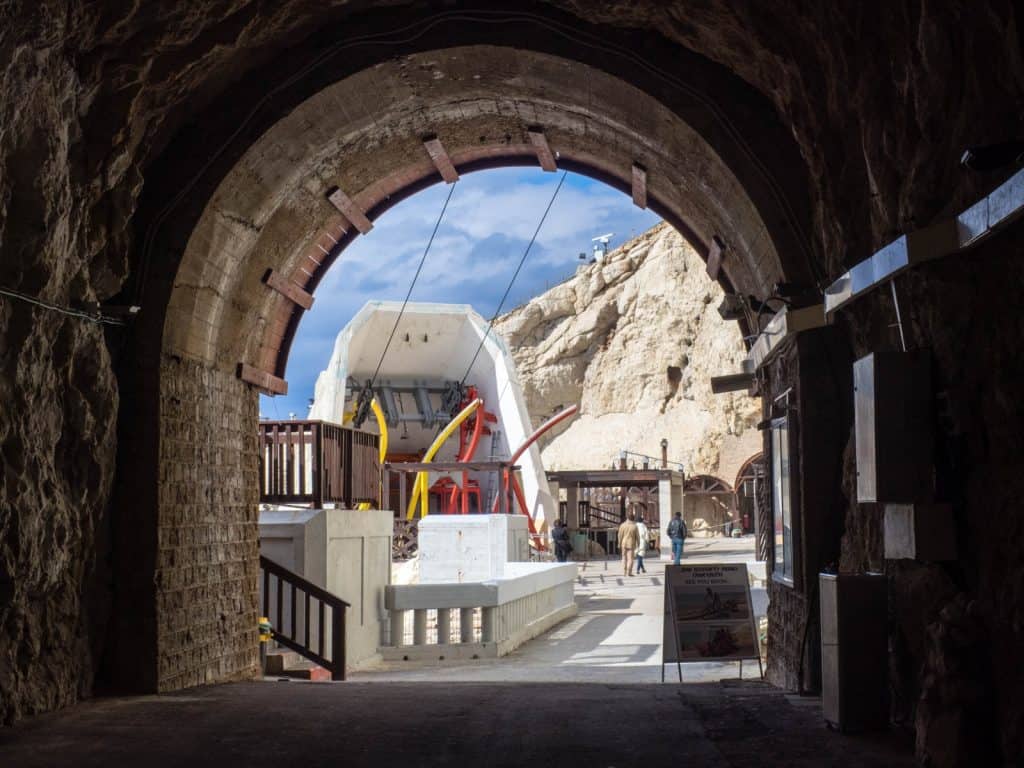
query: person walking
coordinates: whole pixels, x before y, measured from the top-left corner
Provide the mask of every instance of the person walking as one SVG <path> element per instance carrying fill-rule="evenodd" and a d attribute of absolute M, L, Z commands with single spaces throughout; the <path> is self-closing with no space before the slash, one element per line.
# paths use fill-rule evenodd
<path fill-rule="evenodd" d="M 672 544 L 673 558 L 673 565 L 679 565 L 682 557 L 684 540 L 687 535 L 687 530 L 685 522 L 682 517 L 681 512 L 676 512 L 674 518 L 668 525 L 667 532 Z"/>
<path fill-rule="evenodd" d="M 624 575 L 631 576 L 633 575 L 634 558 L 639 539 L 638 529 L 635 520 L 635 514 L 629 513 L 627 520 L 622 523 L 618 530 L 618 544 L 621 550 Z"/>
<path fill-rule="evenodd" d="M 636 572 L 638 576 L 641 573 L 646 573 L 646 569 L 644 565 L 644 557 L 646 553 L 648 542 L 649 532 L 643 517 L 637 517 L 638 542 L 635 559 L 636 561 Z"/>
<path fill-rule="evenodd" d="M 552 533 L 552 540 L 557 562 L 566 562 L 569 554 L 572 550 L 572 546 L 569 531 L 567 527 L 561 519 L 556 519 Z"/>

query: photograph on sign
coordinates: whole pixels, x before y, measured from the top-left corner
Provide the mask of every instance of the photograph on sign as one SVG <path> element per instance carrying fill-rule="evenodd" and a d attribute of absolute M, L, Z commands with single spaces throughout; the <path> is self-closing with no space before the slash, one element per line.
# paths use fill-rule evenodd
<path fill-rule="evenodd" d="M 706 627 L 694 627 L 689 624 L 679 623 L 678 635 L 679 643 L 679 656 L 681 661 L 706 661 L 755 658 L 756 654 L 752 630 L 746 623 L 738 624 L 713 624 Z"/>
<path fill-rule="evenodd" d="M 746 565 L 740 563 L 667 566 L 665 584 L 665 608 L 663 642 L 663 663 L 722 661 L 735 661 L 760 658 Z"/>
<path fill-rule="evenodd" d="M 676 621 L 700 621 L 745 620 L 749 618 L 745 588 L 731 586 L 714 588 L 708 585 L 702 594 L 697 590 L 688 591 L 677 590 L 673 592 L 676 602 Z"/>

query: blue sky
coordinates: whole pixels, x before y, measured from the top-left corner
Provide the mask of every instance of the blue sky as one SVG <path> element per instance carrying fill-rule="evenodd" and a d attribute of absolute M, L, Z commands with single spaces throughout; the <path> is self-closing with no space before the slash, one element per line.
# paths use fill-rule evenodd
<path fill-rule="evenodd" d="M 562 174 L 546 173 L 535 167 L 483 171 L 461 176 L 410 300 L 472 304 L 483 317 L 491 318 Z M 448 192 L 448 185 L 438 184 L 395 206 L 375 221 L 372 232 L 358 238 L 344 251 L 318 287 L 313 308 L 303 318 L 291 350 L 286 373 L 290 394 L 273 398 L 261 396 L 261 415 L 271 418 L 305 417 L 317 375 L 328 364 L 336 335 L 369 299 L 402 301 Z M 569 174 L 503 308 L 503 313 L 545 290 L 574 272 L 580 251 L 590 253 L 592 236 L 614 231 L 613 248 L 659 222 L 653 213 L 636 208 L 627 195 L 581 175 Z"/>

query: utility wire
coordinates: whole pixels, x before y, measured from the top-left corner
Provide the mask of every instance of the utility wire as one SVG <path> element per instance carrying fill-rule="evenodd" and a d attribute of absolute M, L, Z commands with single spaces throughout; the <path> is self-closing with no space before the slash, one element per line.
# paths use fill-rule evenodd
<path fill-rule="evenodd" d="M 29 304 L 68 316 L 84 320 L 91 323 L 119 326 L 125 325 L 123 320 L 105 316 L 100 313 L 95 314 L 50 303 L 32 296 L 10 289 L 0 288 L 0 295 L 15 299 Z"/>
<path fill-rule="evenodd" d="M 515 271 L 497 307 L 488 324 L 487 328 L 459 385 L 464 386 L 473 366 L 489 335 L 495 321 L 500 314 L 505 302 L 546 219 L 557 197 L 567 175 L 567 171 L 563 171 L 562 175 L 529 242 L 526 247 Z"/>
<path fill-rule="evenodd" d="M 443 219 L 457 182 L 456 180 L 451 185 L 444 204 L 423 253 L 389 337 L 381 355 L 368 388 L 372 390 L 373 385 L 378 375 L 402 317 L 431 247 Z"/>

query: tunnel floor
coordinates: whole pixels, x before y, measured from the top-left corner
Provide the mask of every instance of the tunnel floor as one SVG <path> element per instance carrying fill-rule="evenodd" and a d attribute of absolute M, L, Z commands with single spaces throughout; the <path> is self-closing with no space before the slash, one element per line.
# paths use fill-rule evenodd
<path fill-rule="evenodd" d="M 820 703 L 785 694 L 760 681 L 672 685 L 633 685 L 538 683 L 347 683 L 255 682 L 204 687 L 167 695 L 95 700 L 0 731 L 0 765 L 7 767 L 218 767 L 241 765 L 360 766 L 657 766 L 673 764 L 738 768 L 770 766 L 911 767 L 911 748 L 893 734 L 852 736 L 828 731 L 820 719 Z"/>

